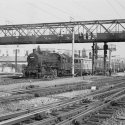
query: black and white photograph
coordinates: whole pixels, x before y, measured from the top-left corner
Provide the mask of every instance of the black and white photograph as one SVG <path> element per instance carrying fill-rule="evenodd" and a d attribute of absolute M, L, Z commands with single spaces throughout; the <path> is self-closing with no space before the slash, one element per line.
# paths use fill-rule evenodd
<path fill-rule="evenodd" d="M 0 125 L 125 125 L 125 0 L 0 0 Z"/>

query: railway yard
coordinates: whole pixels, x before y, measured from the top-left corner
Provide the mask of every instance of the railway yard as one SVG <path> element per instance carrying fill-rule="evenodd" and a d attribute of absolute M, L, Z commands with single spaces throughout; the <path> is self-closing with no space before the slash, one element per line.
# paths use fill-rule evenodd
<path fill-rule="evenodd" d="M 111 125 L 109 124 L 117 125 L 121 125 L 125 124 L 125 76 L 123 72 L 122 75 L 118 74 L 113 76 L 87 76 L 81 77 L 67 78 L 63 78 L 51 80 L 45 80 L 43 81 L 39 79 L 27 79 L 17 78 L 13 77 L 1 76 L 0 95 L 0 125 Z"/>
<path fill-rule="evenodd" d="M 0 0 L 1 7 L 0 24 L 0 125 L 125 125 L 125 47 L 125 14 L 123 13 L 125 9 L 125 1 L 120 0 L 114 1 L 105 0 L 99 1 L 81 0 L 65 0 L 61 1 L 55 0 L 54 1 L 48 0 L 47 1 L 41 0 L 36 1 L 34 0 L 12 0 L 8 1 L 4 0 Z"/>

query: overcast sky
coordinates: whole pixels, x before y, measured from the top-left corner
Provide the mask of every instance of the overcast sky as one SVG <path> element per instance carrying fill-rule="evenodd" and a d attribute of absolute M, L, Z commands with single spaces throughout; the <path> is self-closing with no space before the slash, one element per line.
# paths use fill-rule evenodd
<path fill-rule="evenodd" d="M 0 25 L 11 24 L 18 24 L 37 23 L 57 22 L 59 22 L 70 21 L 72 17 L 74 21 L 94 20 L 100 20 L 119 19 L 125 19 L 125 0 L 0 0 Z M 117 48 L 118 49 L 117 54 L 125 57 L 125 43 L 121 43 L 123 44 L 116 44 L 118 45 Z M 81 43 L 80 46 L 78 45 L 77 44 L 76 48 L 81 48 Z M 86 46 L 85 45 L 82 44 L 82 47 Z M 59 46 L 59 48 L 61 47 L 62 49 L 62 46 Z M 89 44 L 89 48 L 91 47 Z M 64 46 L 63 44 L 64 48 L 66 45 Z"/>

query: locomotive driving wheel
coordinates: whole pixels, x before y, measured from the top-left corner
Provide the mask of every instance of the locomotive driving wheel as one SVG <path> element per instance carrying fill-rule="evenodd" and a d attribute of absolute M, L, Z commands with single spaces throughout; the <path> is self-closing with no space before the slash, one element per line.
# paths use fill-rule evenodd
<path fill-rule="evenodd" d="M 54 69 L 53 72 L 53 77 L 56 78 L 57 76 L 57 69 Z"/>
<path fill-rule="evenodd" d="M 52 80 L 54 78 L 53 75 L 44 75 L 43 78 L 45 80 Z"/>

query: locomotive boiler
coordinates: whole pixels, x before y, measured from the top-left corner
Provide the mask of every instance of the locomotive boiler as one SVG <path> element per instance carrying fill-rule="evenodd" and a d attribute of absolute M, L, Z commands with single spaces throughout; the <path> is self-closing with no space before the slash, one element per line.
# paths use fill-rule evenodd
<path fill-rule="evenodd" d="M 70 75 L 71 73 L 71 58 L 64 54 L 54 53 L 47 51 L 36 50 L 34 49 L 32 53 L 27 57 L 27 61 L 28 65 L 25 68 L 23 72 L 24 76 L 27 77 L 50 77 L 54 78 L 58 76 L 61 77 L 59 76 L 63 76 Z"/>

